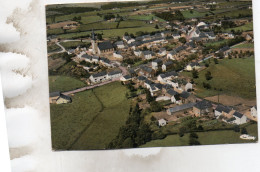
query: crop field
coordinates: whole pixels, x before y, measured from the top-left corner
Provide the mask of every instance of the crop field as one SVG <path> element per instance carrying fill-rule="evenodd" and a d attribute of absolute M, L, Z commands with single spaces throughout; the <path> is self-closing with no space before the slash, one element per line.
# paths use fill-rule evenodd
<path fill-rule="evenodd" d="M 68 76 L 49 76 L 49 86 L 50 92 L 61 91 L 67 91 L 82 87 L 86 86 L 86 84 L 78 79 L 73 78 Z"/>
<path fill-rule="evenodd" d="M 126 87 L 122 86 L 120 82 L 116 82 L 93 89 L 75 94 L 72 98 L 73 102 L 69 104 L 65 104 L 57 105 L 51 104 L 51 112 L 52 134 L 52 143 L 54 149 L 63 150 L 72 149 L 70 150 L 91 149 L 105 149 L 106 145 L 116 136 L 121 126 L 124 125 L 129 113 L 130 104 L 130 100 L 126 99 L 125 94 L 127 91 Z"/>
<path fill-rule="evenodd" d="M 214 96 L 220 94 L 225 94 L 233 96 L 236 96 L 249 99 L 255 99 L 256 96 L 255 77 L 254 58 L 239 58 L 235 59 L 227 59 L 219 60 L 219 64 L 215 64 L 212 59 L 209 67 L 199 73 L 199 78 L 194 79 L 196 85 L 196 89 L 195 91 L 197 96 L 205 98 L 205 97 Z M 208 81 L 205 78 L 205 72 L 210 71 L 213 78 Z M 211 89 L 207 89 L 203 88 L 203 82 L 211 84 Z M 191 72 L 183 72 L 182 75 L 187 75 L 191 77 Z M 217 91 L 221 89 L 223 91 Z"/>
<path fill-rule="evenodd" d="M 254 48 L 254 43 L 243 43 L 245 44 L 240 44 L 233 47 L 231 48 Z"/>

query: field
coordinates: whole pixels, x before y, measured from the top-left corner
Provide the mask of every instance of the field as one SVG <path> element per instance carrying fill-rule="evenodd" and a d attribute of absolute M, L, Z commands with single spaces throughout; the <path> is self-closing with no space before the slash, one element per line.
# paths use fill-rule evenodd
<path fill-rule="evenodd" d="M 199 73 L 199 78 L 195 79 L 194 80 L 196 84 L 196 88 L 195 93 L 196 91 L 197 96 L 205 98 L 206 97 L 213 96 L 219 94 L 225 94 L 233 96 L 236 96 L 249 99 L 255 99 L 256 95 L 255 81 L 255 77 L 254 58 L 239 58 L 235 59 L 227 59 L 219 60 L 219 64 L 215 64 L 212 59 L 208 68 L 200 72 Z M 205 72 L 210 71 L 213 78 L 207 82 L 205 78 Z M 205 82 L 211 84 L 211 89 L 207 90 L 208 89 L 203 88 L 202 83 Z M 184 72 L 181 74 L 191 77 L 191 73 Z M 222 89 L 222 91 L 215 90 L 215 88 L 218 89 Z"/>
<path fill-rule="evenodd" d="M 224 31 L 232 31 L 230 30 L 239 31 L 237 30 L 244 31 L 252 31 L 253 29 L 253 24 L 254 23 L 250 22 L 246 24 L 238 27 L 232 28 L 230 28 Z"/>
<path fill-rule="evenodd" d="M 253 140 L 243 140 L 238 137 L 241 135 L 240 132 L 235 132 L 232 130 L 226 130 L 222 131 L 217 131 L 201 132 L 197 132 L 199 138 L 198 139 L 201 145 L 225 144 L 242 143 L 249 143 L 256 142 Z M 165 138 L 161 140 L 154 140 L 149 142 L 144 145 L 140 146 L 143 147 L 157 147 L 176 146 L 188 146 L 189 144 L 189 134 L 185 134 L 183 137 L 179 137 L 179 135 L 170 135 Z M 257 124 L 252 124 L 246 127 L 249 135 L 256 136 L 257 138 Z"/>
<path fill-rule="evenodd" d="M 77 79 L 67 76 L 49 76 L 49 86 L 50 92 L 61 91 L 69 91 L 78 88 L 86 86 L 87 85 L 83 82 Z"/>
<path fill-rule="evenodd" d="M 61 49 L 58 45 L 54 44 L 49 44 L 47 47 L 47 49 L 48 53 L 60 51 Z"/>
<path fill-rule="evenodd" d="M 75 94 L 72 98 L 73 102 L 69 104 L 56 105 L 52 104 L 51 107 L 52 139 L 53 149 L 69 149 L 73 150 L 88 149 L 104 149 L 107 144 L 113 139 L 114 139 L 118 132 L 120 127 L 124 124 L 128 116 L 130 104 L 130 100 L 125 99 L 125 94 L 127 89 L 118 82 L 116 82 L 91 90 Z"/>
<path fill-rule="evenodd" d="M 254 48 L 254 43 L 242 43 L 244 44 L 240 44 L 233 47 L 231 48 Z"/>

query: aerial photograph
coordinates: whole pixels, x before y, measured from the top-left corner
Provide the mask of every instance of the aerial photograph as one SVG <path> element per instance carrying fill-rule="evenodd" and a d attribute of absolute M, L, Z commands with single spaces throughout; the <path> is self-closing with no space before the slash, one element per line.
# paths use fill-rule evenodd
<path fill-rule="evenodd" d="M 254 45 L 252 6 L 252 0 L 153 0 L 147 1 L 59 4 L 46 6 L 46 27 L 49 81 L 49 93 L 52 147 L 53 151 L 82 150 L 97 150 L 160 147 L 191 146 L 202 145 L 254 143 L 258 142 L 257 123 L 257 112 Z"/>

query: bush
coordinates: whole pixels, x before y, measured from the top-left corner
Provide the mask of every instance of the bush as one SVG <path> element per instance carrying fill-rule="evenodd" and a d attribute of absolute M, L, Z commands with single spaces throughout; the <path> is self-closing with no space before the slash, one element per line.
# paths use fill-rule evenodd
<path fill-rule="evenodd" d="M 241 131 L 241 134 L 248 134 L 248 133 L 245 127 L 243 127 Z"/>
<path fill-rule="evenodd" d="M 237 125 L 235 125 L 233 129 L 235 132 L 240 132 L 240 127 Z"/>
<path fill-rule="evenodd" d="M 152 112 L 158 112 L 162 110 L 162 107 L 158 102 L 154 101 L 152 103 L 151 101 L 150 107 Z"/>
<path fill-rule="evenodd" d="M 191 132 L 189 137 L 192 138 L 198 139 L 198 135 L 196 133 L 192 132 L 192 134 Z"/>

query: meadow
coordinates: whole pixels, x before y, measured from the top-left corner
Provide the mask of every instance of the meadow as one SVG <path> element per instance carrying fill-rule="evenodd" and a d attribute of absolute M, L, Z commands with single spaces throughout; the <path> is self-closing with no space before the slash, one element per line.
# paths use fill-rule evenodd
<path fill-rule="evenodd" d="M 105 149 L 106 145 L 116 136 L 121 126 L 124 125 L 129 113 L 130 103 L 131 100 L 126 99 L 125 94 L 127 91 L 126 87 L 122 86 L 120 82 L 114 82 L 103 86 L 75 94 L 72 98 L 72 103 L 68 104 L 60 104 L 62 105 L 51 104 L 51 114 L 52 136 L 52 141 L 53 149 L 58 150 L 75 150 L 98 149 Z"/>

